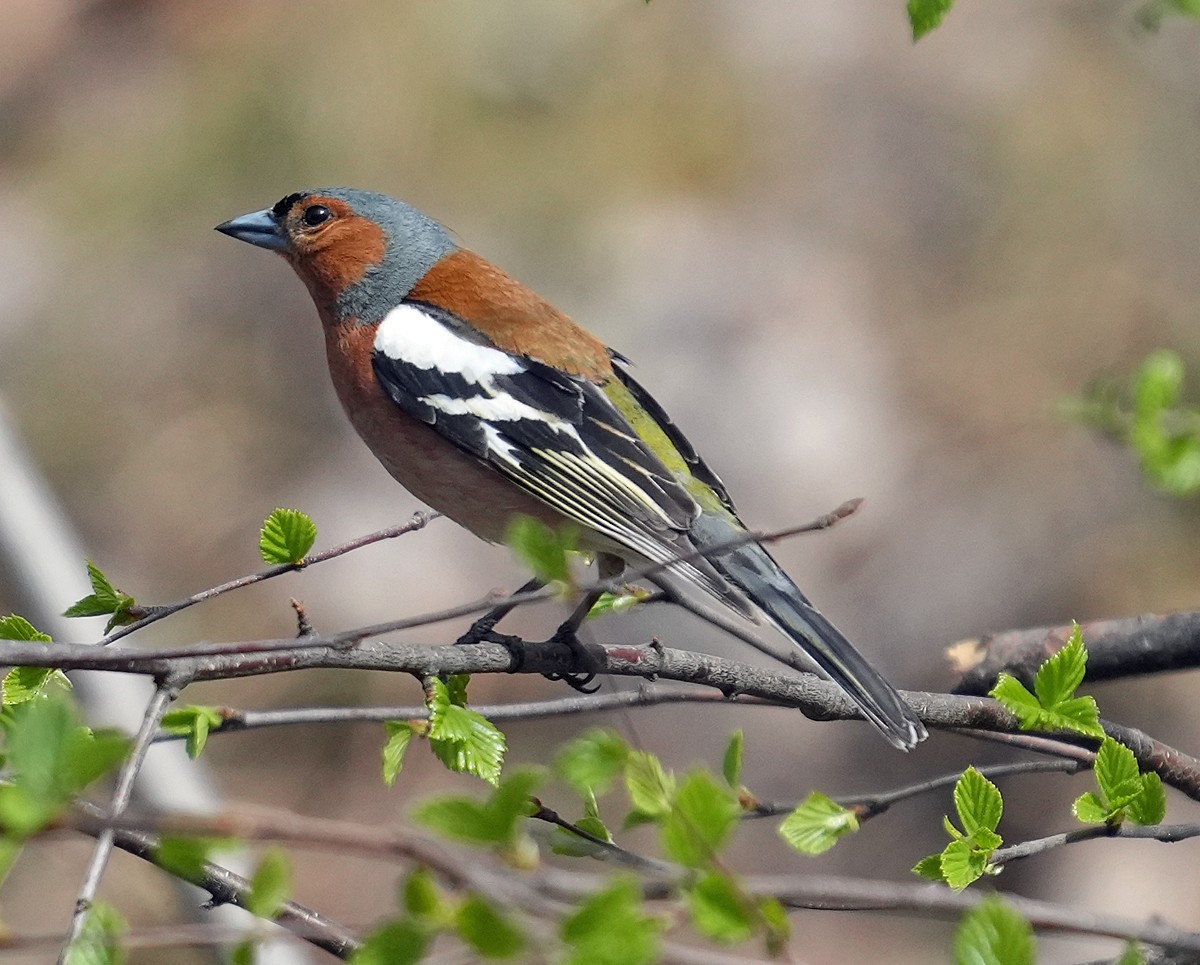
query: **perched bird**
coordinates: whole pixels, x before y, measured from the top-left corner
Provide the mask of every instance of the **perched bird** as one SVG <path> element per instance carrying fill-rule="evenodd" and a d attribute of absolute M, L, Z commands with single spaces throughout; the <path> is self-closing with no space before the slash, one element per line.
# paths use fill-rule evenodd
<path fill-rule="evenodd" d="M 442 226 L 400 200 L 377 193 L 338 187 L 290 193 L 272 207 L 224 222 L 216 230 L 283 255 L 308 288 L 323 324 L 329 368 L 339 398 L 354 427 L 388 471 L 414 495 L 488 541 L 502 541 L 514 515 L 527 514 L 556 527 L 569 519 L 581 532 L 580 546 L 595 552 L 604 576 L 617 577 L 627 565 L 657 564 L 752 620 L 755 606 L 833 679 L 892 744 L 907 751 L 927 735 L 922 723 L 895 690 L 805 597 L 762 546 L 748 538 L 726 489 L 657 402 L 629 373 L 626 360 L 528 288 L 479 256 L 458 246 Z"/>

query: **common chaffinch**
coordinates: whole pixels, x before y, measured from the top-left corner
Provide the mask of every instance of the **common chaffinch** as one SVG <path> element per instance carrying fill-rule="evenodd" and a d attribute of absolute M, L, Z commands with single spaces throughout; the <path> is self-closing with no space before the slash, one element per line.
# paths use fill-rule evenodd
<path fill-rule="evenodd" d="M 423 501 L 490 542 L 502 541 L 513 517 L 523 513 L 557 527 L 569 519 L 581 532 L 580 546 L 596 553 L 602 575 L 615 578 L 628 565 L 657 564 L 752 620 L 755 606 L 841 686 L 890 743 L 906 751 L 927 736 L 924 726 L 896 691 L 807 599 L 761 545 L 749 539 L 724 486 L 653 397 L 631 376 L 626 360 L 545 300 L 478 255 L 458 246 L 442 226 L 403 202 L 379 193 L 338 187 L 290 193 L 272 207 L 224 222 L 217 231 L 281 254 L 308 287 L 323 325 L 329 369 L 339 398 L 356 430 L 392 476 Z"/>

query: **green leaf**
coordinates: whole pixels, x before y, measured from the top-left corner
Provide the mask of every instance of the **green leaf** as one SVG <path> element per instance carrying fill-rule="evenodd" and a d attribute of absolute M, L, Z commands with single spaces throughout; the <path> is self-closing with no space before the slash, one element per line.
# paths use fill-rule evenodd
<path fill-rule="evenodd" d="M 1048 709 L 1073 697 L 1075 691 L 1083 681 L 1086 672 L 1087 654 L 1078 623 L 1073 623 L 1072 631 L 1067 643 L 1043 662 L 1036 673 L 1034 690 L 1041 706 Z"/>
<path fill-rule="evenodd" d="M 925 857 L 912 868 L 913 873 L 930 880 L 941 880 L 956 890 L 961 890 L 992 869 L 990 861 L 992 855 L 1004 842 L 996 831 L 1003 812 L 1003 802 L 999 790 L 973 767 L 969 767 L 956 783 L 953 796 L 956 812 L 963 827 L 962 831 L 955 827 L 948 817 L 944 817 L 943 824 L 951 840 L 941 853 Z"/>
<path fill-rule="evenodd" d="M 262 559 L 269 564 L 300 564 L 311 549 L 316 539 L 317 529 L 311 518 L 301 511 L 277 507 L 265 520 L 260 532 L 259 547 Z"/>
<path fill-rule="evenodd" d="M 9 708 L 6 724 L 7 763 L 13 783 L 0 789 L 0 824 L 17 837 L 27 836 L 55 817 L 72 796 L 115 765 L 127 752 L 128 740 L 122 736 L 103 732 L 95 735 L 88 729 L 78 725 L 75 707 L 60 693 L 51 692 L 42 698 Z"/>
<path fill-rule="evenodd" d="M 1134 378 L 1132 389 L 1134 412 L 1140 418 L 1153 417 L 1170 408 L 1179 400 L 1184 380 L 1184 363 L 1177 353 L 1167 350 L 1160 350 L 1152 353 L 1144 360 Z"/>
<path fill-rule="evenodd" d="M 460 906 L 455 916 L 455 927 L 460 937 L 480 955 L 489 959 L 499 959 L 512 958 L 525 949 L 525 939 L 521 930 L 506 917 L 494 910 L 491 905 L 478 896 L 472 895 Z"/>
<path fill-rule="evenodd" d="M 214 849 L 225 846 L 229 843 L 220 839 L 182 836 L 180 837 L 163 837 L 154 852 L 154 862 L 168 872 L 185 880 L 194 880 L 203 872 L 205 863 Z"/>
<path fill-rule="evenodd" d="M 1181 358 L 1173 352 L 1159 351 L 1147 356 L 1131 384 L 1133 413 L 1127 441 L 1139 457 L 1144 474 L 1158 488 L 1177 495 L 1188 495 L 1200 488 L 1200 433 L 1194 408 L 1179 406 L 1184 378 L 1184 366 Z"/>
<path fill-rule="evenodd" d="M 593 842 L 565 828 L 556 827 L 552 835 L 550 845 L 553 853 L 570 857 L 608 857 L 604 849 Z M 602 841 L 611 843 L 613 839 L 607 827 L 597 816 L 585 816 L 574 822 L 575 827 Z"/>
<path fill-rule="evenodd" d="M 562 940 L 569 950 L 566 965 L 649 965 L 659 960 L 659 944 L 660 923 L 644 913 L 640 890 L 636 881 L 627 877 L 619 877 L 606 888 L 589 898 L 572 914 L 563 921 L 561 928 Z"/>
<path fill-rule="evenodd" d="M 1161 26 L 1162 21 L 1165 17 L 1182 15 L 1196 19 L 1200 19 L 1200 0 L 1149 0 L 1137 10 L 1136 18 L 1140 26 L 1147 31 L 1157 31 Z"/>
<path fill-rule="evenodd" d="M 291 867 L 287 856 L 281 849 L 272 848 L 264 854 L 253 874 L 250 883 L 250 890 L 246 900 L 246 909 L 258 917 L 272 919 L 276 917 L 291 894 Z"/>
<path fill-rule="evenodd" d="M 534 790 L 545 780 L 546 774 L 543 768 L 524 767 L 509 774 L 492 792 L 486 804 L 489 821 L 498 829 L 505 830 L 505 842 L 514 842 L 518 828 L 532 812 L 531 798 Z"/>
<path fill-rule="evenodd" d="M 931 881 L 943 882 L 945 878 L 942 869 L 941 861 L 942 855 L 938 853 L 929 855 L 923 858 L 911 869 L 914 874 Z"/>
<path fill-rule="evenodd" d="M 965 888 L 983 875 L 987 869 L 988 855 L 975 847 L 969 839 L 964 838 L 950 842 L 939 856 L 942 876 L 948 886 L 957 891 Z"/>
<path fill-rule="evenodd" d="M 588 731 L 561 747 L 555 756 L 554 772 L 582 796 L 607 794 L 614 780 L 626 763 L 630 752 L 627 742 L 612 730 L 597 728 Z"/>
<path fill-rule="evenodd" d="M 463 707 L 468 706 L 468 687 L 470 680 L 470 674 L 454 674 L 440 678 L 445 683 L 447 700 L 452 704 Z"/>
<path fill-rule="evenodd" d="M 918 40 L 939 26 L 953 4 L 953 0 L 908 0 L 907 11 L 914 41 Z"/>
<path fill-rule="evenodd" d="M 186 745 L 188 756 L 192 759 L 198 758 L 204 749 L 211 728 L 219 727 L 225 723 L 225 716 L 219 708 L 200 705 L 190 705 L 169 710 L 163 717 L 162 728 L 166 733 L 187 735 Z"/>
<path fill-rule="evenodd" d="M 519 824 L 529 813 L 530 795 L 543 778 L 542 771 L 534 769 L 522 769 L 511 774 L 494 790 L 486 802 L 478 802 L 467 798 L 451 797 L 436 798 L 423 802 L 414 811 L 414 819 L 448 837 L 472 843 L 500 846 L 513 845 L 516 841 Z"/>
<path fill-rule="evenodd" d="M 673 775 L 664 770 L 658 758 L 646 751 L 630 751 L 625 764 L 624 775 L 626 791 L 635 812 L 652 818 L 664 816 L 670 812 L 672 798 L 675 792 L 675 781 Z"/>
<path fill-rule="evenodd" d="M 507 835 L 493 827 L 489 822 L 487 813 L 483 804 L 467 798 L 445 796 L 427 799 L 416 807 L 413 813 L 414 820 L 449 838 L 476 844 L 500 845 L 507 842 Z"/>
<path fill-rule="evenodd" d="M 1179 356 L 1172 352 L 1158 351 L 1147 357 L 1134 375 L 1126 392 L 1111 382 L 1092 387 L 1083 399 L 1073 406 L 1077 418 L 1126 443 L 1137 455 L 1144 477 L 1156 488 L 1176 496 L 1188 496 L 1200 491 L 1200 409 L 1181 403 L 1185 367 Z M 1179 13 L 1200 16 L 1200 0 L 1148 0 L 1136 14 L 1143 26 L 1155 30 L 1164 15 Z"/>
<path fill-rule="evenodd" d="M 1102 739 L 1104 735 L 1103 729 L 1099 723 L 1098 708 L 1094 698 L 1090 696 L 1082 696 L 1063 701 L 1047 712 L 1039 729 L 1046 729 L 1048 724 L 1057 729 L 1072 731 L 1090 737 Z"/>
<path fill-rule="evenodd" d="M 1111 815 L 1110 810 L 1105 802 L 1093 792 L 1085 792 L 1072 803 L 1072 813 L 1080 822 L 1090 824 L 1102 824 L 1107 823 Z"/>
<path fill-rule="evenodd" d="M 662 844 L 665 852 L 672 860 L 689 867 L 697 868 L 707 866 L 728 840 L 740 820 L 741 809 L 732 791 L 706 771 L 696 769 L 686 776 L 671 800 L 671 806 L 661 825 Z"/>
<path fill-rule="evenodd" d="M 1113 965 L 1145 965 L 1145 959 L 1141 947 L 1137 942 L 1130 940 L 1125 943 L 1121 954 L 1113 963 Z"/>
<path fill-rule="evenodd" d="M 128 612 L 135 604 L 134 598 L 116 589 L 101 570 L 89 560 L 85 562 L 93 592 L 70 606 L 63 614 L 68 617 L 82 617 L 112 614 L 106 628 L 106 633 L 115 626 L 133 622 L 133 618 Z"/>
<path fill-rule="evenodd" d="M 71 689 L 71 683 L 61 670 L 36 667 L 16 667 L 7 672 L 0 683 L 0 704 L 10 706 L 26 702 L 40 696 L 51 683 L 66 689 Z"/>
<path fill-rule="evenodd" d="M 257 941 L 253 939 L 248 939 L 237 944 L 232 950 L 230 954 L 230 965 L 256 965 L 256 951 Z"/>
<path fill-rule="evenodd" d="M 1022 917 L 997 898 L 990 897 L 965 915 L 955 933 L 953 946 L 955 965 L 1035 965 L 1035 944 L 1032 929 Z"/>
<path fill-rule="evenodd" d="M 572 582 L 567 553 L 574 549 L 574 537 L 568 530 L 555 531 L 544 523 L 529 516 L 518 515 L 510 523 L 504 540 L 527 567 L 544 583 L 558 582 L 570 586 Z"/>
<path fill-rule="evenodd" d="M 121 965 L 127 960 L 119 944 L 122 935 L 129 929 L 122 916 L 108 903 L 98 900 L 93 902 L 85 916 L 79 936 L 69 946 L 64 957 L 64 965 Z"/>
<path fill-rule="evenodd" d="M 1157 773 L 1149 772 L 1141 776 L 1142 786 L 1141 793 L 1128 805 L 1127 814 L 1132 822 L 1139 825 L 1154 825 L 1162 823 L 1165 818 L 1166 806 L 1165 791 L 1161 779 Z"/>
<path fill-rule="evenodd" d="M 431 940 L 430 932 L 418 924 L 410 921 L 399 920 L 390 922 L 370 933 L 364 941 L 361 947 L 350 956 L 350 965 L 414 965 L 422 960 Z"/>
<path fill-rule="evenodd" d="M 692 887 L 686 890 L 685 897 L 693 925 L 703 934 L 717 941 L 732 944 L 744 941 L 752 935 L 754 922 L 752 911 L 741 892 L 729 878 L 716 872 L 709 872 L 701 877 Z"/>
<path fill-rule="evenodd" d="M 999 701 L 1010 713 L 1014 714 L 1023 728 L 1028 729 L 1025 725 L 1027 720 L 1036 720 L 1042 709 L 1038 699 L 1024 685 L 1012 675 L 1003 672 L 998 675 L 996 683 L 988 695 Z"/>
<path fill-rule="evenodd" d="M 438 915 L 443 903 L 441 894 L 431 872 L 424 867 L 416 867 L 404 879 L 401 891 L 401 905 L 414 918 L 432 918 Z"/>
<path fill-rule="evenodd" d="M 980 829 L 993 833 L 996 829 L 1003 813 L 1003 804 L 1001 795 L 997 787 L 973 767 L 969 767 L 956 783 L 953 794 L 955 807 L 965 834 L 973 838 Z"/>
<path fill-rule="evenodd" d="M 744 732 L 739 729 L 732 733 L 723 757 L 722 768 L 722 774 L 727 784 L 736 791 L 740 786 L 744 749 Z"/>
<path fill-rule="evenodd" d="M 551 848 L 554 853 L 574 857 L 607 857 L 605 850 L 595 843 L 566 828 L 556 827 L 552 835 Z M 589 789 L 582 795 L 584 803 L 584 816 L 574 822 L 575 829 L 609 844 L 614 840 L 609 830 L 600 817 L 596 797 Z"/>
<path fill-rule="evenodd" d="M 427 702 L 430 712 L 428 735 L 432 751 L 450 770 L 472 774 L 494 785 L 499 781 L 506 748 L 504 735 L 488 720 L 476 712 L 452 702 L 450 691 L 442 680 L 434 678 Z"/>
<path fill-rule="evenodd" d="M 68 797 L 73 795 L 113 769 L 126 758 L 133 742 L 122 733 L 111 730 L 92 731 L 82 725 L 73 731 L 63 749 L 60 770 L 63 793 Z"/>
<path fill-rule="evenodd" d="M 387 787 L 392 787 L 402 767 L 405 752 L 414 734 L 412 725 L 404 721 L 384 721 L 384 727 L 388 738 L 382 750 L 382 778 Z"/>
<path fill-rule="evenodd" d="M 49 802 L 30 793 L 26 788 L 19 785 L 0 785 L 0 827 L 4 832 L 0 840 L 19 842 L 34 834 L 55 817 L 62 805 L 58 802 Z"/>
<path fill-rule="evenodd" d="M 631 590 L 617 594 L 606 591 L 602 593 L 585 616 L 587 620 L 594 619 L 609 613 L 626 613 L 644 601 L 645 595 Z"/>
<path fill-rule="evenodd" d="M 1129 748 L 1112 739 L 1105 739 L 1098 750 L 1093 767 L 1094 777 L 1104 799 L 1111 803 L 1136 795 L 1140 789 L 1140 774 L 1135 756 Z"/>
<path fill-rule="evenodd" d="M 51 636 L 39 631 L 28 621 L 16 614 L 10 614 L 0 618 L 0 640 L 35 642 L 52 642 Z"/>
<path fill-rule="evenodd" d="M 758 914 L 767 931 L 765 944 L 768 955 L 774 958 L 782 958 L 791 936 L 791 928 L 787 913 L 780 901 L 772 896 L 758 900 Z"/>
<path fill-rule="evenodd" d="M 814 855 L 827 851 L 842 837 L 857 830 L 859 826 L 858 818 L 854 811 L 843 807 L 821 792 L 812 792 L 784 819 L 779 828 L 779 834 L 795 850 L 805 854 Z"/>
<path fill-rule="evenodd" d="M 70 703 L 61 699 L 48 699 L 31 702 L 13 709 L 7 732 L 6 750 L 8 766 L 19 784 L 37 798 L 62 798 L 60 773 L 65 750 L 78 724 L 74 709 Z"/>
<path fill-rule="evenodd" d="M 1073 803 L 1073 812 L 1080 822 L 1118 824 L 1127 818 L 1137 824 L 1158 824 L 1165 818 L 1165 794 L 1160 777 L 1152 772 L 1140 774 L 1135 756 L 1131 750 L 1118 742 L 1106 738 L 1097 752 L 1093 772 L 1100 794 L 1086 793 Z"/>
<path fill-rule="evenodd" d="M 586 815 L 574 822 L 575 827 L 584 832 L 603 841 L 611 843 L 613 839 L 607 827 L 604 823 L 598 816 L 590 815 Z"/>

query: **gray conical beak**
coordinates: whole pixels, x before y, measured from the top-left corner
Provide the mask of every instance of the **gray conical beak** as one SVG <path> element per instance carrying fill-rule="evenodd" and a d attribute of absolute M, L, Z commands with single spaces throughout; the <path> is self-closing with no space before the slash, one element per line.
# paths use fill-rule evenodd
<path fill-rule="evenodd" d="M 237 239 L 256 246 L 280 252 L 287 250 L 289 243 L 270 208 L 243 215 L 216 226 L 216 230 Z"/>

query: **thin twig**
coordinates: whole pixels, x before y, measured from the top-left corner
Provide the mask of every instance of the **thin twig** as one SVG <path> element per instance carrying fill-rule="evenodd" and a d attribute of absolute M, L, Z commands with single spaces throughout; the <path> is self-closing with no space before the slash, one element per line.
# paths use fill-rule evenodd
<path fill-rule="evenodd" d="M 621 847 L 610 841 L 598 837 L 561 817 L 558 813 L 542 804 L 540 800 L 533 798 L 534 810 L 530 817 L 553 825 L 590 844 L 598 856 L 644 873 L 673 878 L 679 878 L 684 871 L 680 867 L 642 856 Z"/>
<path fill-rule="evenodd" d="M 280 937 L 277 931 L 263 926 L 239 927 L 222 924 L 177 924 L 171 925 L 142 927 L 123 932 L 113 938 L 109 948 L 127 952 L 144 949 L 164 950 L 178 948 L 206 948 L 231 946 L 244 942 L 272 941 Z M 3 946 L 4 952 L 35 951 L 57 947 L 62 943 L 62 933 L 55 932 L 42 934 L 7 933 L 4 937 Z M 302 940 L 308 936 L 292 933 L 297 940 Z"/>
<path fill-rule="evenodd" d="M 473 852 L 464 852 L 411 831 L 314 818 L 274 809 L 269 813 L 229 811 L 214 815 L 190 815 L 176 814 L 145 818 L 122 817 L 99 821 L 87 815 L 76 815 L 73 824 L 90 833 L 104 830 L 144 832 L 159 835 L 213 837 L 289 843 L 322 850 L 332 850 L 340 855 L 356 854 L 384 861 L 407 860 L 429 868 L 454 888 L 475 892 L 534 915 L 557 920 L 569 907 L 546 897 L 509 869 L 493 868 Z"/>
<path fill-rule="evenodd" d="M 107 645 L 134 630 L 217 595 L 300 569 L 380 540 L 397 536 L 422 528 L 439 514 L 417 513 L 407 523 L 360 538 L 320 554 L 315 554 L 296 564 L 284 564 L 213 587 L 173 604 L 157 607 L 134 623 L 114 631 L 100 641 L 100 645 Z M 616 592 L 620 584 L 658 575 L 679 563 L 713 556 L 752 542 L 771 543 L 798 535 L 827 529 L 853 514 L 863 502 L 859 497 L 846 501 L 834 510 L 806 523 L 773 531 L 746 531 L 726 541 L 676 556 L 670 562 L 649 564 L 628 571 L 618 580 L 597 580 L 577 588 L 580 594 L 598 590 Z M 353 643 L 368 637 L 420 627 L 485 611 L 502 602 L 513 607 L 557 598 L 560 592 L 552 586 L 538 590 L 504 596 L 490 594 L 479 601 L 413 617 L 347 630 L 329 638 L 334 645 Z"/>
<path fill-rule="evenodd" d="M 442 514 L 429 511 L 418 511 L 407 522 L 356 538 L 331 549 L 310 555 L 298 563 L 279 564 L 262 571 L 237 578 L 199 592 L 170 604 L 144 607 L 145 615 L 124 626 L 116 628 L 99 641 L 98 645 L 105 646 L 142 628 L 190 607 L 231 591 L 243 588 L 341 556 L 368 545 L 419 530 Z"/>
<path fill-rule="evenodd" d="M 113 830 L 106 822 L 103 810 L 85 801 L 77 801 L 75 807 L 87 819 L 73 824 L 80 830 L 96 836 L 111 830 L 116 847 L 156 865 L 200 888 L 210 894 L 212 906 L 230 904 L 246 910 L 252 885 L 246 878 L 212 861 L 203 861 L 195 868 L 184 871 L 176 866 L 165 867 L 159 855 L 160 837 L 147 831 L 125 828 Z M 300 938 L 339 957 L 345 958 L 360 946 L 359 938 L 347 927 L 294 900 L 286 900 L 281 905 L 274 919 L 275 923 Z"/>
<path fill-rule="evenodd" d="M 636 689 L 507 704 L 472 704 L 470 708 L 493 722 L 531 721 L 568 716 L 602 713 L 617 709 L 684 703 L 770 708 L 782 706 L 766 700 L 736 696 L 728 698 L 716 691 L 697 689 L 671 689 L 641 683 Z M 209 730 L 209 737 L 226 732 L 288 726 L 339 723 L 381 723 L 387 721 L 428 719 L 429 707 L 420 705 L 358 707 L 310 707 L 267 710 L 243 710 L 231 708 L 219 708 L 223 721 Z M 160 733 L 155 738 L 156 743 L 186 740 L 186 733 Z"/>
<path fill-rule="evenodd" d="M 995 851 L 991 857 L 990 862 L 998 866 L 1039 854 L 1064 845 L 1099 839 L 1115 838 L 1159 841 L 1163 843 L 1175 843 L 1200 836 L 1200 824 L 1148 825 L 1143 826 L 1124 824 L 1116 826 L 1105 825 L 1075 829 L 1071 831 L 1030 840 Z"/>
<path fill-rule="evenodd" d="M 123 814 L 129 803 L 134 783 L 168 705 L 180 688 L 188 682 L 187 678 L 178 674 L 169 674 L 160 680 L 144 714 L 143 721 L 129 754 L 121 766 L 109 810 L 109 817 L 116 818 Z M 58 960 L 59 965 L 65 965 L 70 946 L 80 934 L 87 914 L 94 900 L 102 875 L 110 857 L 114 843 L 112 830 L 99 834 L 77 896 L 74 909 Z"/>
<path fill-rule="evenodd" d="M 894 804 L 956 784 L 962 777 L 962 771 L 955 771 L 888 791 L 838 796 L 833 799 L 841 806 L 854 809 L 859 820 L 866 820 L 884 813 Z M 990 779 L 1017 774 L 1051 772 L 1076 773 L 1085 768 L 1085 763 L 1072 760 L 1037 760 L 978 767 L 978 771 Z M 789 813 L 797 807 L 796 802 L 782 803 L 756 802 L 752 811 L 746 813 L 747 818 L 766 817 Z"/>

